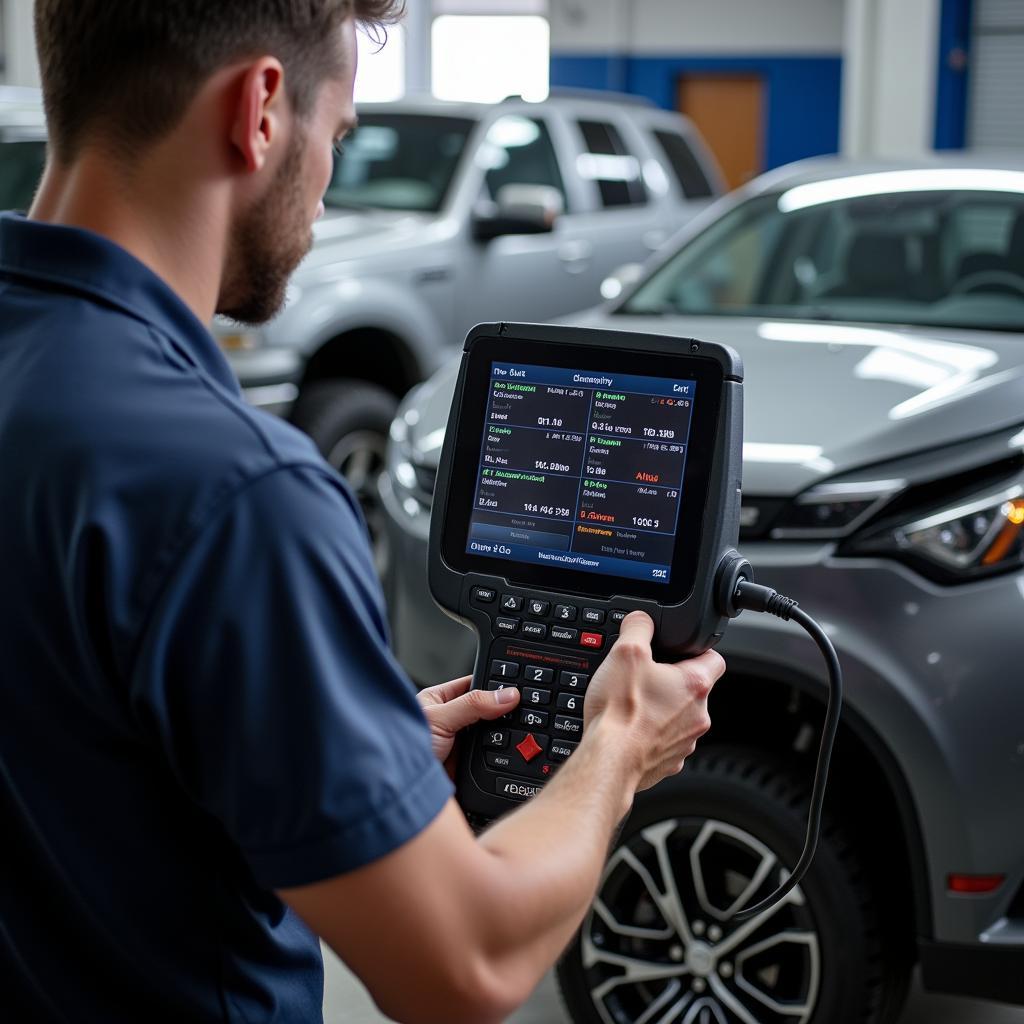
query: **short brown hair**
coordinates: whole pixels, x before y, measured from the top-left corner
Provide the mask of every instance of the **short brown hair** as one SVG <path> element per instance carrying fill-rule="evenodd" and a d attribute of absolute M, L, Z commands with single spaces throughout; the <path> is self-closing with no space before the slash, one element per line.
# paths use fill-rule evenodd
<path fill-rule="evenodd" d="M 404 0 L 35 0 L 35 27 L 51 146 L 60 163 L 72 160 L 87 137 L 101 134 L 104 140 L 128 151 L 138 151 L 176 126 L 204 81 L 219 68 L 248 55 L 273 54 L 284 66 L 288 96 L 300 117 L 309 111 L 322 80 L 340 71 L 336 30 L 349 16 L 375 27 L 395 22 L 404 14 Z"/>

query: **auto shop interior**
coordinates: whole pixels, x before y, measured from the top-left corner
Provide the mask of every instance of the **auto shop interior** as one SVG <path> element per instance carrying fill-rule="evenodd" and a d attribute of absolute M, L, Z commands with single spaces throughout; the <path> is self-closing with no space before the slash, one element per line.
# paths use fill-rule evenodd
<path fill-rule="evenodd" d="M 1024 0 L 216 0 L 0 0 L 0 380 L 0 1020 L 8 1022 L 234 1021 L 433 1024 L 1024 1024 Z"/>

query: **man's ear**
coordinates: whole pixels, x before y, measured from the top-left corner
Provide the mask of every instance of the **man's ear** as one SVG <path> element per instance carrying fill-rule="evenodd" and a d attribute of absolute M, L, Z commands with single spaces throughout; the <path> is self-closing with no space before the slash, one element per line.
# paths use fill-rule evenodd
<path fill-rule="evenodd" d="M 246 68 L 236 95 L 231 120 L 230 141 L 251 174 L 263 169 L 271 145 L 282 126 L 281 114 L 284 109 L 284 68 L 277 59 L 267 56 L 261 58 Z"/>

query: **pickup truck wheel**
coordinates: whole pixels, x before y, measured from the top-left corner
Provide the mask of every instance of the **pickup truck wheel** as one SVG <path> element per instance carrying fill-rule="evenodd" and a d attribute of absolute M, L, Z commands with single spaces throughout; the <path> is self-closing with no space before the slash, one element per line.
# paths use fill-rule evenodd
<path fill-rule="evenodd" d="M 563 998 L 575 1024 L 881 1024 L 898 1018 L 906 993 L 910 963 L 887 957 L 876 909 L 855 849 L 832 823 L 826 821 L 814 862 L 801 883 L 777 906 L 740 925 L 730 920 L 730 913 L 764 898 L 785 878 L 802 851 L 806 822 L 808 782 L 769 754 L 746 748 L 708 747 L 688 759 L 684 771 L 638 799 L 603 874 L 597 898 L 556 972 Z"/>
<path fill-rule="evenodd" d="M 393 395 L 379 386 L 364 381 L 321 381 L 309 385 L 302 391 L 291 416 L 292 422 L 310 436 L 329 463 L 344 476 L 360 502 L 372 541 L 375 565 L 379 575 L 384 576 L 390 559 L 390 554 L 377 482 L 384 469 L 388 434 L 398 403 Z"/>

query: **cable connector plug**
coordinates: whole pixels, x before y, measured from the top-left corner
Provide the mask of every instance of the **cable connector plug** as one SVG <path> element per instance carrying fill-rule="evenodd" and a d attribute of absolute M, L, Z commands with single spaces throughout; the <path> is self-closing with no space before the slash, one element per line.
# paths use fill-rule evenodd
<path fill-rule="evenodd" d="M 738 609 L 767 613 L 787 621 L 791 619 L 793 610 L 798 607 L 798 602 L 781 594 L 769 587 L 756 584 L 746 579 L 740 579 L 737 583 L 733 596 L 733 602 Z"/>
<path fill-rule="evenodd" d="M 736 618 L 742 609 L 736 600 L 737 589 L 741 583 L 753 581 L 753 570 L 749 562 L 734 550 L 729 550 L 718 565 L 715 583 L 716 606 L 721 614 L 729 618 Z"/>

